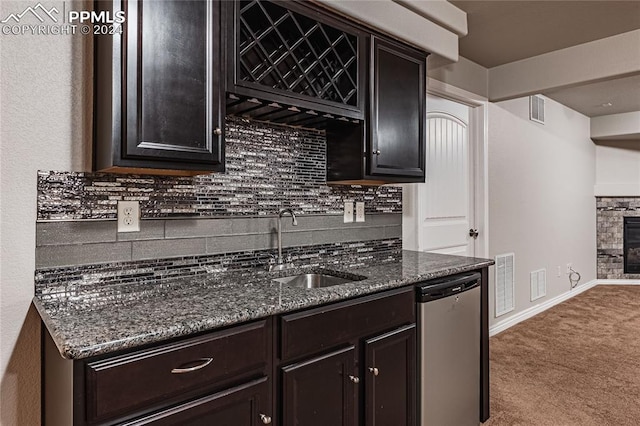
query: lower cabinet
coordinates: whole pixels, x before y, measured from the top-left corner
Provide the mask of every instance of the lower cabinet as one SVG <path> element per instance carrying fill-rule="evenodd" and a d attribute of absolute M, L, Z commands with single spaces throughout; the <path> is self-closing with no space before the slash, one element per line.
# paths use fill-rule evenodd
<path fill-rule="evenodd" d="M 44 376 L 43 421 L 47 426 L 143 425 L 255 426 L 272 424 L 286 426 L 415 426 L 416 353 L 415 300 L 413 287 L 388 291 L 239 325 L 197 336 L 135 350 L 74 361 L 62 359 L 50 335 L 45 338 L 43 372 Z"/>
<path fill-rule="evenodd" d="M 365 359 L 363 369 L 365 397 L 365 408 L 364 412 L 365 424 L 380 426 L 386 425 L 403 426 L 415 425 L 416 419 L 416 324 L 412 324 L 366 340 L 364 344 Z"/>
<path fill-rule="evenodd" d="M 270 389 L 270 384 L 267 376 L 245 384 L 169 409 L 123 424 L 132 426 L 137 425 L 172 426 L 184 425 L 201 426 L 256 426 L 271 423 L 271 418 L 267 413 L 271 412 Z"/>
<path fill-rule="evenodd" d="M 83 360 L 70 361 L 61 358 L 49 335 L 45 340 L 44 366 L 44 422 L 46 426 L 141 425 L 190 425 L 253 426 L 271 423 L 273 414 L 272 384 L 271 375 L 273 346 L 272 317 L 193 337 L 119 354 L 109 355 Z"/>
<path fill-rule="evenodd" d="M 412 289 L 400 289 L 283 316 L 280 323 L 281 342 L 280 381 L 282 426 L 353 426 L 357 425 L 378 426 L 416 426 L 416 335 L 414 299 Z M 287 354 L 295 354 L 289 363 Z M 308 356 L 300 356 L 306 350 Z"/>
<path fill-rule="evenodd" d="M 282 388 L 283 426 L 290 426 L 300 425 L 313 426 L 332 425 L 337 426 L 354 425 L 357 413 L 357 387 L 359 379 L 354 374 L 356 353 L 353 345 L 345 348 L 287 366 L 282 369 Z"/>

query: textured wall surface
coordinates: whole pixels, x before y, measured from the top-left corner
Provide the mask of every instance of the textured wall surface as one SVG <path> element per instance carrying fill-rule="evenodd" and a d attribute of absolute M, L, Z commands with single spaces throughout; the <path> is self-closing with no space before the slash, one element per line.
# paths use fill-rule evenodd
<path fill-rule="evenodd" d="M 640 198 L 636 197 L 597 197 L 597 279 L 640 279 L 640 274 L 624 274 L 623 245 L 624 217 L 640 217 Z"/>
<path fill-rule="evenodd" d="M 37 170 L 86 170 L 89 151 L 86 142 L 90 140 L 91 70 L 91 37 L 64 35 L 0 35 L 0 167 L 0 322 L 0 423 L 4 426 L 23 425 L 28 426 L 40 424 L 40 324 L 38 316 L 30 307 L 34 291 L 36 195 Z M 0 6 L 0 20 L 12 13 L 19 13 L 35 3 L 24 1 L 1 1 Z M 61 7 L 62 2 L 43 1 L 43 5 Z M 78 9 L 83 7 L 82 1 L 66 3 Z M 23 23 L 37 24 L 38 20 L 28 21 Z"/>
<path fill-rule="evenodd" d="M 490 286 L 491 325 L 570 290 L 570 282 L 565 272 L 567 263 L 572 263 L 573 268 L 582 275 L 581 285 L 596 279 L 596 209 L 593 188 L 595 181 L 595 147 L 589 136 L 589 118 L 547 98 L 544 126 L 529 120 L 529 102 L 528 97 L 489 104 L 489 243 L 491 256 L 515 252 L 515 310 L 495 319 L 493 303 L 495 299 L 493 280 Z M 531 302 L 530 272 L 546 268 L 546 297 Z M 562 272 L 558 278 L 558 266 Z"/>

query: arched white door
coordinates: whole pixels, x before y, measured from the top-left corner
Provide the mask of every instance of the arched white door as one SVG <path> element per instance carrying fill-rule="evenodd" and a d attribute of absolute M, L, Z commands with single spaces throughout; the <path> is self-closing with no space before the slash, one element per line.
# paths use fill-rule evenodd
<path fill-rule="evenodd" d="M 474 194 L 472 148 L 469 142 L 469 124 L 470 108 L 465 105 L 441 98 L 429 95 L 427 102 L 427 111 L 426 183 L 415 185 L 406 192 L 412 200 L 406 200 L 409 205 L 414 204 L 416 236 L 413 245 L 416 250 L 470 256 L 475 256 L 475 240 L 470 234 L 470 229 L 475 229 L 474 225 L 473 198 Z"/>

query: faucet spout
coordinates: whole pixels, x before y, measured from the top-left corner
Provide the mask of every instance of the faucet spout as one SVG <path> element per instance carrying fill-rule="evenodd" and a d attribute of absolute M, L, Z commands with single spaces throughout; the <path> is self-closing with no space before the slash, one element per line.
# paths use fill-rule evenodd
<path fill-rule="evenodd" d="M 294 212 L 291 208 L 287 208 L 279 211 L 277 219 L 277 245 L 278 253 L 276 263 L 275 265 L 271 265 L 269 269 L 272 270 L 279 270 L 288 269 L 294 266 L 291 264 L 285 264 L 282 254 L 282 217 L 287 214 L 290 214 L 292 218 L 292 225 L 297 227 L 297 220 Z"/>
<path fill-rule="evenodd" d="M 292 224 L 293 226 L 297 226 L 297 220 L 294 212 L 291 208 L 281 209 L 278 215 L 279 220 L 280 219 L 287 213 L 289 213 L 292 217 Z"/>

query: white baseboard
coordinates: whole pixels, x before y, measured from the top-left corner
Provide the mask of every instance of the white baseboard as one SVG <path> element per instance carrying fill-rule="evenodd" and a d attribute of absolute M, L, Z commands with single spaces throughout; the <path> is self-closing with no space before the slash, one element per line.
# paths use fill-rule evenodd
<path fill-rule="evenodd" d="M 618 279 L 602 279 L 600 280 L 596 280 L 598 281 L 598 285 L 640 285 L 640 280 Z"/>
<path fill-rule="evenodd" d="M 592 280 L 571 290 L 559 295 L 540 304 L 531 307 L 521 312 L 495 324 L 489 329 L 489 335 L 493 336 L 515 325 L 540 313 L 591 288 L 608 280 Z M 640 285 L 640 280 L 636 282 Z M 626 280 L 614 280 L 617 281 L 624 281 Z M 622 282 L 618 284 L 623 284 Z"/>

